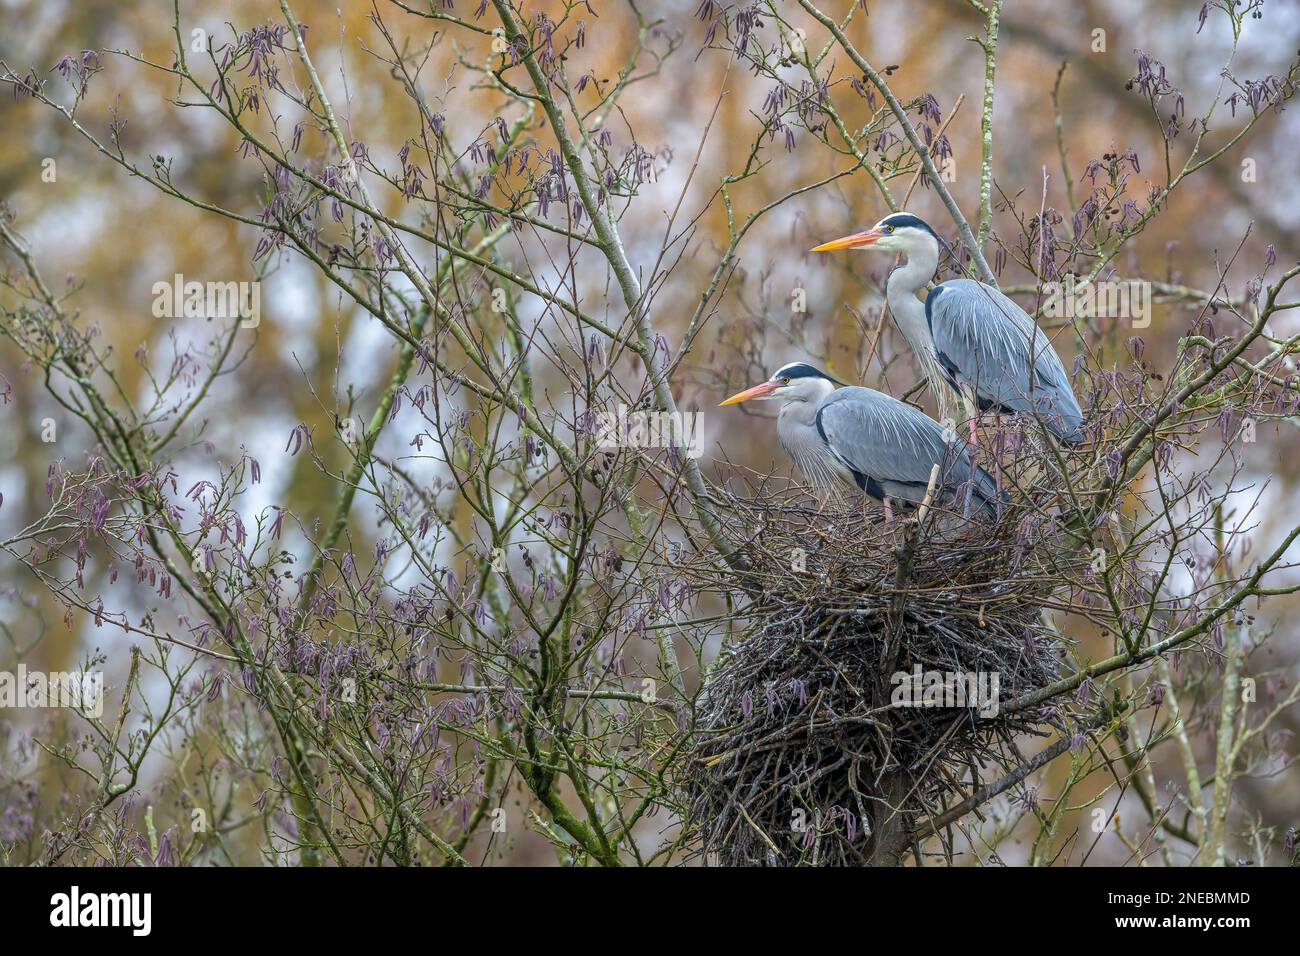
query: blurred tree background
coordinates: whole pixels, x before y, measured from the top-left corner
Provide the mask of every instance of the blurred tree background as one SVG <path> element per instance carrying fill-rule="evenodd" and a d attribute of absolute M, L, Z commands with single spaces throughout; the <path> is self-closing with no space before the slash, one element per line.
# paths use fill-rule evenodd
<path fill-rule="evenodd" d="M 0 102 L 0 191 L 47 276 L 82 286 L 74 304 L 114 356 L 166 354 L 205 333 L 151 313 L 154 283 L 180 273 L 192 279 L 263 279 L 260 328 L 235 346 L 241 360 L 213 384 L 198 436 L 183 453 L 197 467 L 247 451 L 261 463 L 263 481 L 249 490 L 250 511 L 273 503 L 298 516 L 306 527 L 327 519 L 335 503 L 331 484 L 307 455 L 289 455 L 285 440 L 299 422 L 320 433 L 335 428 L 333 395 L 353 396 L 366 416 L 398 361 L 398 344 L 369 316 L 300 259 L 254 258 L 260 232 L 166 196 L 97 155 L 69 124 L 35 101 L 6 94 Z M 1140 159 L 1139 186 L 1164 174 L 1159 130 L 1146 100 L 1127 88 L 1141 50 L 1163 63 L 1186 96 L 1186 114 L 1198 113 L 1216 92 L 1232 38 L 1218 23 L 1198 32 L 1198 2 L 1009 0 L 1002 11 L 994 118 L 995 210 L 1006 196 L 1036 213 L 1046 169 L 1048 205 L 1067 208 L 1092 159 L 1133 150 Z M 567 69 L 601 84 L 616 82 L 638 43 L 646 48 L 628 92 L 604 122 L 619 148 L 637 143 L 646 153 L 648 182 L 619 224 L 631 261 L 649 267 L 683 188 L 685 217 L 706 206 L 685 256 L 655 292 L 656 325 L 676 347 L 727 242 L 727 209 L 708 200 L 756 136 L 768 89 L 742 64 L 707 46 L 713 0 L 591 1 L 586 42 Z M 673 382 L 680 408 L 709 410 L 721 399 L 720 379 L 741 386 L 754 369 L 811 354 L 839 375 L 856 376 L 863 360 L 864 330 L 879 313 L 885 263 L 854 257 L 822 261 L 804 251 L 817 242 L 866 227 L 888 212 L 863 172 L 781 205 L 746 237 L 738 271 Z M 1249 226 L 1241 258 L 1255 272 L 1271 244 L 1283 265 L 1300 258 L 1300 117 L 1291 108 L 1253 129 L 1226 160 L 1203 170 L 1121 254 L 1119 272 L 1210 290 Z M 954 160 L 949 187 L 972 222 L 979 210 L 980 108 L 986 64 L 978 42 L 984 18 L 967 0 L 870 0 L 849 35 L 907 104 L 928 92 L 944 118 L 965 97 L 946 129 Z M 165 156 L 189 193 L 256 217 L 263 186 L 262 166 L 240 160 L 240 136 L 205 110 L 171 107 L 177 84 L 128 60 L 101 55 L 102 67 L 78 116 L 91 133 L 105 139 L 114 115 L 125 121 L 121 141 L 134 156 Z M 299 3 L 320 73 L 347 133 L 390 162 L 419 128 L 411 99 L 396 94 L 389 66 L 366 51 L 381 48 L 372 16 L 399 13 L 389 3 Z M 160 63 L 172 59 L 171 4 L 155 0 L 3 0 L 0 61 L 50 78 L 61 56 L 127 48 Z M 0 538 L 13 534 L 42 515 L 50 463 L 83 455 L 92 437 L 42 390 L 39 371 L 7 343 L 1 345 Z M 69 615 L 21 566 L 0 561 L 0 667 L 22 650 L 29 668 L 70 669 L 94 646 L 107 653 L 110 688 L 125 680 L 127 638 L 79 612 Z M 453 138 L 467 148 L 498 99 L 459 63 L 485 61 L 492 38 L 463 32 L 432 48 L 421 75 Z M 1247 462 L 1265 491 L 1255 553 L 1272 547 L 1297 510 L 1300 476 L 1293 422 L 1263 426 Z M 834 172 L 844 163 L 795 129 L 771 169 L 730 189 L 737 216 Z M 1238 783 L 1239 814 L 1275 825 L 1300 824 L 1300 777 L 1292 765 L 1295 710 L 1280 717 L 1277 772 Z M 1269 0 L 1267 25 L 1245 30 L 1233 67 L 1245 77 L 1277 72 L 1298 53 L 1300 2 Z M 736 463 L 763 470 L 783 461 L 772 428 L 752 427 L 741 438 L 723 414 L 704 415 L 704 472 L 721 446 Z M 223 0 L 218 4 L 181 3 L 182 25 L 224 39 L 280 16 L 265 0 Z M 1161 300 L 1143 334 L 1150 363 L 1166 365 L 1187 323 L 1188 303 Z M 1267 607 L 1277 631 L 1266 667 L 1295 676 L 1300 660 L 1295 594 Z M 738 355 L 736 328 L 776 328 L 789 339 L 786 353 Z M 523 833 L 509 845 L 510 862 L 543 863 L 554 859 L 544 840 Z M 922 184 L 907 209 L 952 231 L 934 191 Z M 610 291 L 595 271 L 576 294 L 598 315 Z M 143 363 L 117 362 L 126 394 L 147 390 Z M 443 25 L 409 16 L 403 41 L 416 48 Z M 381 531 L 362 519 L 349 528 L 356 553 L 370 552 Z M 880 377 L 897 395 L 916 374 L 905 357 Z M 1100 844 L 1089 862 L 1122 863 L 1130 851 L 1114 841 Z M 905 354 L 901 336 L 888 324 L 879 351 L 889 359 Z M 1283 312 L 1275 331 L 1282 338 L 1300 332 L 1300 312 Z M 1016 220 L 999 212 L 993 230 L 1014 245 Z M 1011 263 L 998 275 L 1003 287 L 1032 280 Z M 48 768 L 42 800 L 58 800 L 60 772 Z M 324 446 L 318 452 L 333 471 L 346 461 L 341 451 Z M 791 315 L 790 295 L 806 288 L 808 312 Z M 89 585 L 124 594 L 134 586 L 126 579 Z M 473 23 L 476 3 L 458 0 L 453 12 Z M 824 37 L 793 3 L 789 17 Z M 1208 723 L 1192 737 L 1198 747 L 1213 740 Z M 55 441 L 42 440 L 47 418 L 58 425 Z M 848 7 L 839 0 L 823 7 L 838 18 Z"/>

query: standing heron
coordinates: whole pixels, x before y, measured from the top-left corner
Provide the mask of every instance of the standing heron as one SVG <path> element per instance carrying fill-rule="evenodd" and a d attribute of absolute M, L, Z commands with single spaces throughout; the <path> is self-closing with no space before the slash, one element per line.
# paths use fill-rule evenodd
<path fill-rule="evenodd" d="M 994 286 L 968 279 L 955 279 L 937 284 L 921 303 L 915 296 L 935 274 L 942 242 L 931 227 L 915 215 L 900 212 L 884 218 L 871 229 L 816 246 L 812 252 L 859 248 L 906 254 L 906 262 L 892 269 L 885 284 L 889 308 L 936 392 L 944 388 L 940 381 L 955 389 L 967 404 L 972 443 L 976 442 L 975 418 L 979 412 L 1017 413 L 1038 419 L 1059 439 L 1072 445 L 1083 440 L 1083 416 L 1063 364 L 1046 334 L 1023 309 Z"/>
<path fill-rule="evenodd" d="M 940 469 L 935 489 L 956 491 L 959 485 L 969 480 L 973 503 L 996 518 L 1000 496 L 994 478 L 976 464 L 968 444 L 917 408 L 878 391 L 863 387 L 835 387 L 840 384 L 818 369 L 803 363 L 790 363 L 777 370 L 769 380 L 721 401 L 721 407 L 755 399 L 781 400 L 776 427 L 781 444 L 809 483 L 823 490 L 834 487 L 838 481 L 850 482 L 884 505 L 886 522 L 892 519 L 891 501 L 914 505 L 924 500 L 935 465 Z"/>

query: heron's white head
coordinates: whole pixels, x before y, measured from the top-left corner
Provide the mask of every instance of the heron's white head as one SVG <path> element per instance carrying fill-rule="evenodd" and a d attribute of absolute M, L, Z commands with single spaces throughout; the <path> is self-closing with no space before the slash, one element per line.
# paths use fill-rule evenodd
<path fill-rule="evenodd" d="M 937 249 L 941 241 L 933 229 L 920 218 L 905 212 L 899 212 L 886 217 L 870 229 L 816 246 L 810 252 L 825 252 L 859 248 L 885 252 L 909 254 L 925 249 Z"/>
<path fill-rule="evenodd" d="M 823 372 L 805 363 L 796 362 L 785 365 L 772 374 L 769 380 L 738 393 L 721 402 L 719 406 L 727 406 L 750 400 L 780 399 L 786 402 L 819 402 L 840 383 Z"/>

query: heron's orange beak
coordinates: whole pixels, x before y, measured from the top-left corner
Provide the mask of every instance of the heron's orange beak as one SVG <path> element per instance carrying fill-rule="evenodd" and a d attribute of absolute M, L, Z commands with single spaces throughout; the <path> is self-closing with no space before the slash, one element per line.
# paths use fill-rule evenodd
<path fill-rule="evenodd" d="M 872 229 L 866 231 L 847 236 L 827 242 L 812 248 L 810 252 L 827 252 L 872 245 L 881 238 L 880 230 Z"/>
<path fill-rule="evenodd" d="M 730 397 L 720 403 L 719 407 L 737 404 L 752 399 L 764 397 L 770 394 L 780 387 L 782 383 L 775 381 L 769 381 L 745 390 Z"/>

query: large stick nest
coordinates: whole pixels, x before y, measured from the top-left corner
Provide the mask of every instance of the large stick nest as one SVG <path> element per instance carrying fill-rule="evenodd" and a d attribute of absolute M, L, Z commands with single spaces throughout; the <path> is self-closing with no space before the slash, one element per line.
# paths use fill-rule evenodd
<path fill-rule="evenodd" d="M 1062 726 L 1062 711 L 1037 707 L 1008 710 L 1006 705 L 1057 680 L 1064 672 L 1061 640 L 1040 613 L 1052 587 L 1042 537 L 1025 533 L 1024 517 L 1008 513 L 997 525 L 966 523 L 936 507 L 926 519 L 881 524 L 878 511 L 831 514 L 767 493 L 725 501 L 734 516 L 731 546 L 746 557 L 751 569 L 737 579 L 718 575 L 702 566 L 689 570 L 701 590 L 714 589 L 741 607 L 746 630 L 723 647 L 705 679 L 697 732 L 685 782 L 697 844 L 709 862 L 724 865 L 852 865 L 896 861 L 913 825 L 965 796 L 975 778 L 1019 762 L 1013 738 Z M 900 672 L 912 675 L 919 668 L 936 706 L 893 705 Z M 976 689 L 969 676 L 983 674 L 986 693 L 997 674 L 996 715 L 987 694 L 963 701 L 949 675 L 962 675 L 962 689 Z M 945 698 L 940 679 L 953 691 Z"/>

